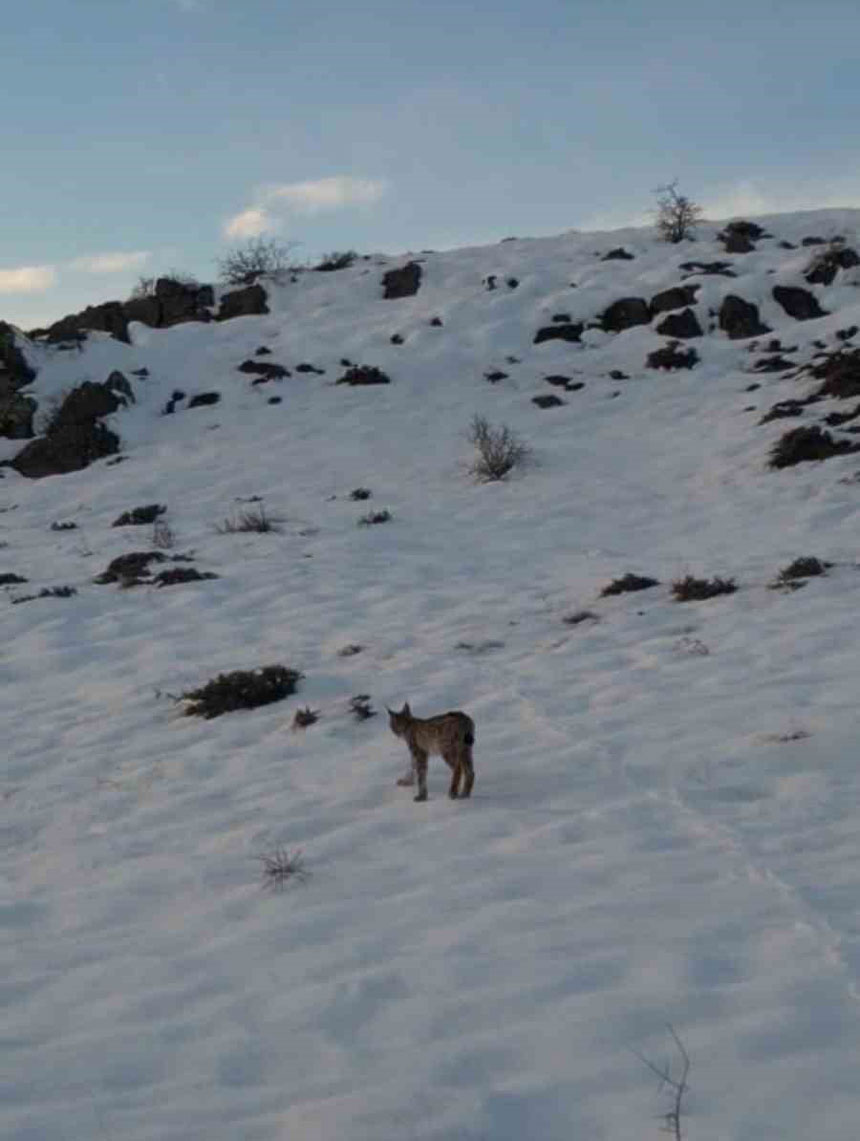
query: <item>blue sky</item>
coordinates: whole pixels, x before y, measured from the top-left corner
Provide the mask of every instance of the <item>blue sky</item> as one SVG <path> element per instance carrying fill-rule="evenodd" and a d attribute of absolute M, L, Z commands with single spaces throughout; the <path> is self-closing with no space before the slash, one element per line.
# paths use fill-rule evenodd
<path fill-rule="evenodd" d="M 673 179 L 712 216 L 860 204 L 860 175 L 857 171 L 860 5 L 854 0 L 728 0 L 706 7 L 693 0 L 471 0 L 363 0 L 30 0 L 4 11 L 1 87 L 5 112 L 0 180 L 0 317 L 30 328 L 97 301 L 126 295 L 139 276 L 177 269 L 210 280 L 224 251 L 258 232 L 294 242 L 300 262 L 339 249 L 397 252 L 648 221 L 655 186 Z"/>

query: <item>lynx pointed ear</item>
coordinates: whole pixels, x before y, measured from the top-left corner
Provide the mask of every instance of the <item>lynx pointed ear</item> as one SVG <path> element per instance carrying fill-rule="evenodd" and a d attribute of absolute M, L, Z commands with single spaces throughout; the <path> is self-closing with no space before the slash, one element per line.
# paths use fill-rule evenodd
<path fill-rule="evenodd" d="M 411 710 L 408 702 L 405 702 L 402 713 L 408 716 L 411 716 Z"/>

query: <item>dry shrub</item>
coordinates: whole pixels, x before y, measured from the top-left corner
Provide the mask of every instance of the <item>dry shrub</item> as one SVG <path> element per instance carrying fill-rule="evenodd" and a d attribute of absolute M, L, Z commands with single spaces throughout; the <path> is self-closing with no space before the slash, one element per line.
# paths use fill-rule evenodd
<path fill-rule="evenodd" d="M 304 675 L 299 671 L 280 665 L 271 665 L 248 671 L 239 670 L 217 676 L 198 689 L 185 692 L 180 696 L 189 703 L 184 711 L 187 716 L 199 716 L 210 719 L 234 710 L 254 708 L 281 700 L 296 692 L 298 682 Z"/>
<path fill-rule="evenodd" d="M 524 465 L 531 456 L 531 449 L 508 425 L 492 426 L 486 418 L 476 415 L 472 420 L 469 431 L 469 438 L 476 450 L 477 455 L 470 469 L 473 475 L 484 481 L 498 481 L 503 479 L 513 470 Z"/>

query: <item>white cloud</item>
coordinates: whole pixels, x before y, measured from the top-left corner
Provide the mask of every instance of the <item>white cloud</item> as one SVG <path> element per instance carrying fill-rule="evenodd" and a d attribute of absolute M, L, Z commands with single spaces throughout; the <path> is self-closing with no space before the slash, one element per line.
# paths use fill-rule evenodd
<path fill-rule="evenodd" d="M 280 230 L 286 217 L 294 214 L 309 215 L 356 206 L 372 205 L 379 201 L 387 191 L 388 185 L 384 180 L 355 178 L 351 176 L 341 175 L 318 180 L 283 184 L 271 184 L 258 189 L 252 205 L 225 221 L 223 228 L 224 235 L 229 238 L 250 238 Z"/>
<path fill-rule="evenodd" d="M 100 254 L 80 257 L 70 263 L 70 268 L 96 274 L 120 272 L 138 268 L 144 264 L 151 256 L 149 251 L 134 251 L 132 252 L 120 252 Z"/>
<path fill-rule="evenodd" d="M 387 185 L 383 180 L 363 179 L 346 176 L 336 176 L 318 180 L 265 187 L 262 192 L 263 200 L 270 203 L 281 202 L 299 213 L 314 213 L 357 205 L 370 205 L 376 203 L 386 193 Z"/>
<path fill-rule="evenodd" d="M 54 266 L 23 266 L 12 269 L 0 269 L 0 293 L 36 293 L 45 291 L 52 287 L 56 280 L 56 271 Z"/>
<path fill-rule="evenodd" d="M 756 179 L 744 179 L 719 187 L 702 196 L 701 203 L 707 217 L 717 219 L 741 216 L 825 209 L 851 208 L 860 205 L 860 182 L 851 178 L 830 182 L 818 182 L 794 183 L 788 186 L 777 184 L 766 185 Z"/>
<path fill-rule="evenodd" d="M 261 207 L 252 207 L 243 211 L 226 221 L 222 230 L 227 238 L 245 238 L 256 237 L 279 228 L 279 223 Z"/>

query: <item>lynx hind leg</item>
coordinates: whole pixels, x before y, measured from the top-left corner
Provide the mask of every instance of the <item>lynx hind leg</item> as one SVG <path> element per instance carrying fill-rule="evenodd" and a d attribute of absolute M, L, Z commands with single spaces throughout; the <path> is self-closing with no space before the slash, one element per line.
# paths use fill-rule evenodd
<path fill-rule="evenodd" d="M 458 798 L 462 771 L 462 766 L 460 758 L 457 751 L 453 750 L 442 755 L 444 759 L 451 769 L 452 773 L 449 791 L 449 798 L 454 799 Z"/>
<path fill-rule="evenodd" d="M 428 797 L 427 790 L 427 781 L 428 753 L 422 750 L 414 752 L 414 767 L 417 778 L 418 790 L 414 800 L 418 802 L 426 801 Z"/>
<path fill-rule="evenodd" d="M 468 798 L 471 794 L 475 778 L 471 745 L 467 746 L 462 757 L 462 766 L 464 774 L 464 786 L 461 795 L 462 798 Z"/>

